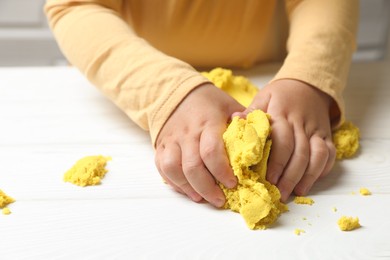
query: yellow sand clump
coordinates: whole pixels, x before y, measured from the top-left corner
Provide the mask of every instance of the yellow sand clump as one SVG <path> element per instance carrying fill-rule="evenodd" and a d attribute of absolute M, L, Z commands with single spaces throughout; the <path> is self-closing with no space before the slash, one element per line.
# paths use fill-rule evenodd
<path fill-rule="evenodd" d="M 349 158 L 353 157 L 356 153 L 359 147 L 360 131 L 355 125 L 350 122 L 344 122 L 339 128 L 334 131 L 332 136 L 333 140 L 336 150 L 336 158 L 339 159 Z"/>
<path fill-rule="evenodd" d="M 11 197 L 9 196 L 1 190 L 0 191 L 0 209 L 2 209 L 6 207 L 8 205 L 16 201 Z"/>
<path fill-rule="evenodd" d="M 340 229 L 340 230 L 345 231 L 350 231 L 358 228 L 361 226 L 359 222 L 359 218 L 357 217 L 353 218 L 353 217 L 342 216 L 338 221 L 338 225 Z"/>
<path fill-rule="evenodd" d="M 248 107 L 259 90 L 259 89 L 246 78 L 242 76 L 234 76 L 231 70 L 220 68 L 216 68 L 208 72 L 202 72 L 202 75 L 209 79 L 213 84 L 227 93 L 235 99 L 241 104 L 246 107 Z M 341 159 L 350 158 L 355 155 L 359 147 L 359 143 L 360 133 L 358 128 L 350 122 L 344 122 L 339 128 L 335 129 L 332 135 L 336 150 L 336 158 Z"/>
<path fill-rule="evenodd" d="M 8 215 L 12 213 L 11 212 L 9 208 L 8 207 L 4 207 L 2 210 L 2 212 L 4 215 Z"/>
<path fill-rule="evenodd" d="M 296 196 L 294 199 L 294 203 L 297 204 L 301 204 L 312 205 L 314 204 L 314 200 L 308 197 Z"/>
<path fill-rule="evenodd" d="M 371 191 L 366 188 L 362 187 L 359 191 L 361 195 L 366 196 L 373 194 L 371 192 Z"/>
<path fill-rule="evenodd" d="M 12 203 L 16 201 L 11 197 L 6 194 L 1 190 L 0 191 L 0 209 L 2 209 L 2 213 L 5 215 L 9 215 L 11 212 L 9 208 L 7 206 Z"/>
<path fill-rule="evenodd" d="M 299 236 L 300 235 L 303 233 L 305 233 L 305 230 L 301 229 L 296 229 L 295 228 L 294 233 Z"/>
<path fill-rule="evenodd" d="M 102 179 L 105 175 L 107 171 L 106 167 L 107 161 L 111 160 L 111 157 L 106 157 L 99 155 L 97 156 L 87 156 L 77 161 L 75 165 L 64 174 L 63 180 L 79 186 L 87 186 L 100 184 Z"/>
<path fill-rule="evenodd" d="M 220 68 L 216 68 L 208 72 L 202 72 L 202 75 L 209 79 L 213 84 L 227 93 L 239 102 L 242 106 L 248 107 L 257 93 L 259 89 L 254 85 L 246 78 L 242 76 L 234 76 L 231 70 Z"/>
<path fill-rule="evenodd" d="M 238 180 L 238 185 L 232 189 L 227 189 L 221 183 L 220 185 L 226 197 L 226 201 L 224 208 L 232 210 L 241 214 L 250 229 L 264 229 L 275 222 L 279 215 L 287 210 L 287 206 L 280 202 L 280 193 L 276 186 L 269 183 L 265 178 L 267 166 L 267 162 L 272 142 L 269 137 L 271 130 L 267 114 L 259 110 L 249 113 L 246 119 L 234 118 L 228 127 L 223 136 L 228 157 L 234 173 Z"/>

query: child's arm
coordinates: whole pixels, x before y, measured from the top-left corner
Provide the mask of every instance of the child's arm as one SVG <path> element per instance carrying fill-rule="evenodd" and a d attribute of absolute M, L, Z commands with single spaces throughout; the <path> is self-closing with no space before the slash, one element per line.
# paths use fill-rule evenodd
<path fill-rule="evenodd" d="M 287 44 L 288 53 L 283 65 L 273 80 L 286 79 L 295 79 L 306 83 L 319 89 L 332 97 L 331 112 L 332 127 L 336 126 L 343 122 L 345 114 L 344 108 L 343 91 L 346 85 L 350 65 L 353 53 L 356 47 L 356 30 L 357 32 L 359 0 L 326 0 L 328 1 L 316 0 L 307 1 L 299 0 L 286 0 L 286 7 L 290 23 L 290 32 Z"/>
<path fill-rule="evenodd" d="M 248 111 L 258 108 L 262 109 L 270 114 L 272 119 L 272 134 L 273 144 L 269 160 L 267 175 L 268 180 L 278 186 L 282 194 L 282 200 L 286 201 L 292 191 L 300 195 L 306 195 L 318 177 L 324 176 L 329 173 L 334 163 L 335 157 L 335 150 L 331 137 L 331 128 L 340 124 L 344 119 L 344 105 L 342 95 L 346 82 L 352 55 L 355 45 L 355 39 L 357 24 L 358 0 L 313 0 L 311 1 L 286 1 L 290 20 L 290 35 L 288 41 L 288 55 L 282 67 L 271 83 L 261 90 L 248 109 L 243 113 L 236 113 L 244 117 Z"/>
<path fill-rule="evenodd" d="M 156 143 L 156 164 L 163 178 L 179 191 L 183 192 L 196 201 L 204 198 L 216 206 L 223 206 L 225 196 L 215 182 L 215 178 L 228 187 L 234 187 L 236 181 L 228 162 L 222 139 L 222 134 L 232 113 L 237 110 L 242 111 L 244 108 L 222 91 L 209 83 L 208 80 L 186 63 L 166 55 L 151 46 L 136 34 L 120 15 L 122 1 L 104 1 L 105 5 L 99 4 L 99 0 L 48 0 L 45 10 L 60 47 L 70 62 L 81 70 L 85 75 L 123 110 L 134 121 L 143 128 L 150 131 L 153 143 L 158 139 Z"/>
<path fill-rule="evenodd" d="M 124 19 L 122 13 L 123 4 L 124 0 L 107 1 L 95 0 L 48 0 L 45 9 L 51 27 L 62 51 L 73 66 L 77 67 L 85 76 L 107 96 L 136 123 L 144 129 L 149 131 L 153 144 L 158 133 L 165 122 L 176 107 L 192 89 L 208 81 L 188 64 L 172 57 L 168 56 L 154 48 L 147 42 L 138 36 Z"/>

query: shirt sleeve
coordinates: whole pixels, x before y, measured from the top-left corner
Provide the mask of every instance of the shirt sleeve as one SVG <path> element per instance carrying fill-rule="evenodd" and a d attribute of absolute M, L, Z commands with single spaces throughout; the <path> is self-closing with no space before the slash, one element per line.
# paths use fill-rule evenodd
<path fill-rule="evenodd" d="M 356 48 L 356 35 L 358 19 L 358 0 L 352 0 L 286 0 L 286 8 L 290 23 L 287 47 L 288 54 L 281 68 L 272 81 L 286 78 L 299 80 L 307 83 L 321 90 L 331 96 L 334 101 L 330 112 L 331 114 L 332 126 L 336 127 L 344 121 L 345 113 L 344 103 L 342 94 L 346 84 L 353 52 Z"/>
<path fill-rule="evenodd" d="M 120 17 L 121 0 L 48 0 L 45 6 L 45 11 L 57 41 L 62 51 L 71 64 L 75 66 L 96 86 L 106 95 L 135 122 L 144 129 L 149 131 L 154 144 L 160 130 L 173 111 L 189 92 L 198 86 L 209 81 L 188 64 L 172 57 L 168 56 L 157 50 L 137 35 L 127 23 Z"/>

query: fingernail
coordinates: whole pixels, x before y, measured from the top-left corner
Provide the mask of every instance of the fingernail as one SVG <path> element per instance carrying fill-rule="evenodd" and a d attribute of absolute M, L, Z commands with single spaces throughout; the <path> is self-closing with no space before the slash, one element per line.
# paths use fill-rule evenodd
<path fill-rule="evenodd" d="M 231 116 L 231 118 L 233 118 L 237 116 L 239 116 L 239 112 L 234 112 Z"/>
<path fill-rule="evenodd" d="M 307 195 L 310 191 L 313 185 L 311 185 L 303 187 L 301 191 L 303 195 Z"/>
<path fill-rule="evenodd" d="M 302 196 L 306 195 L 308 191 L 308 187 L 302 187 L 301 186 L 300 191 L 301 196 Z"/>
<path fill-rule="evenodd" d="M 277 175 L 273 174 L 274 175 L 270 175 L 269 178 L 269 182 L 274 185 L 276 185 L 278 180 L 278 179 Z"/>
<path fill-rule="evenodd" d="M 192 200 L 195 202 L 199 202 L 202 198 L 198 193 L 194 192 L 191 192 L 190 191 L 189 196 L 191 199 Z"/>
<path fill-rule="evenodd" d="M 227 181 L 227 186 L 225 187 L 232 189 L 230 188 L 234 188 L 237 184 L 237 180 L 235 179 L 231 179 Z"/>
<path fill-rule="evenodd" d="M 225 199 L 223 198 L 217 198 L 215 199 L 213 204 L 217 207 L 219 208 L 223 206 L 225 202 Z"/>
<path fill-rule="evenodd" d="M 280 190 L 281 196 L 281 200 L 282 202 L 286 202 L 289 196 L 289 194 L 287 194 L 287 192 L 283 190 Z"/>
<path fill-rule="evenodd" d="M 231 115 L 231 119 L 233 119 L 233 118 L 238 116 L 238 117 L 242 119 L 243 118 L 245 118 L 245 116 L 243 112 L 235 112 Z"/>

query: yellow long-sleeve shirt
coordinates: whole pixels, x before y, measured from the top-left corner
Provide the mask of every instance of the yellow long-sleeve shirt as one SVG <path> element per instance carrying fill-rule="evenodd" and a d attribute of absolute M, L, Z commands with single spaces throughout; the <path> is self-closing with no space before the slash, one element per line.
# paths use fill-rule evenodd
<path fill-rule="evenodd" d="M 281 68 L 273 80 L 288 78 L 303 81 L 329 94 L 335 101 L 332 111 L 336 124 L 344 120 L 344 105 L 342 93 L 346 83 L 351 57 L 354 50 L 358 11 L 358 0 L 285 0 L 285 5 L 276 0 L 168 0 L 161 1 L 149 0 L 48 0 L 45 9 L 49 22 L 61 49 L 69 61 L 83 72 L 91 82 L 99 88 L 111 99 L 134 121 L 143 128 L 150 131 L 153 144 L 164 124 L 174 110 L 190 91 L 208 81 L 193 67 L 249 67 L 257 63 L 282 60 L 285 54 L 285 46 L 288 30 L 287 55 Z"/>

